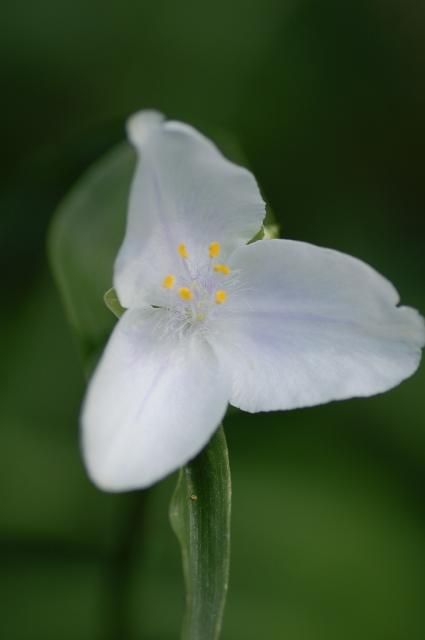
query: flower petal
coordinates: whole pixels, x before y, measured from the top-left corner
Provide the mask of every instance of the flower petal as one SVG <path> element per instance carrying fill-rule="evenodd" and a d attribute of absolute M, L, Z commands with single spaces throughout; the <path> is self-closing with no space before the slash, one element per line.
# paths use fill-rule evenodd
<path fill-rule="evenodd" d="M 269 240 L 257 242 L 237 250 L 231 260 L 232 269 L 239 272 L 239 285 L 218 323 L 214 345 L 223 365 L 232 374 L 232 389 L 231 404 L 248 411 L 287 409 L 313 405 L 354 396 L 367 396 L 384 391 L 396 385 L 415 371 L 419 363 L 425 339 L 424 321 L 416 311 L 407 307 L 396 307 L 398 296 L 393 286 L 368 265 L 348 255 L 303 243 L 284 240 Z"/>
<path fill-rule="evenodd" d="M 135 146 L 139 157 L 131 191 L 126 235 L 115 265 L 114 281 L 122 306 L 127 307 L 138 305 L 142 299 L 154 304 L 155 294 L 165 275 L 183 270 L 185 266 L 176 248 L 182 243 L 186 246 L 189 257 L 185 264 L 204 262 L 208 259 L 208 247 L 211 242 L 220 242 L 221 255 L 225 257 L 238 246 L 250 240 L 260 228 L 265 212 L 265 207 L 253 175 L 247 170 L 228 161 L 210 141 L 191 127 L 178 122 L 163 122 L 160 114 L 153 112 L 139 112 L 128 121 L 129 138 Z"/>
<path fill-rule="evenodd" d="M 195 337 L 179 340 L 164 331 L 164 312 L 159 310 L 128 311 L 123 315 L 113 333 L 89 386 L 82 413 L 83 443 L 84 456 L 90 476 L 97 485 L 105 490 L 116 491 L 147 487 L 184 464 L 202 449 L 222 419 L 228 403 L 229 384 L 220 373 L 216 358 L 211 348 L 202 340 Z"/>

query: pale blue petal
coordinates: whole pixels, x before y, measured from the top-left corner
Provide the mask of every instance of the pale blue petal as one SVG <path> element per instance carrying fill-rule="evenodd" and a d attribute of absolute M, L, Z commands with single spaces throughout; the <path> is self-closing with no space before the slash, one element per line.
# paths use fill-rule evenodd
<path fill-rule="evenodd" d="M 258 241 L 237 250 L 231 260 L 232 269 L 238 271 L 239 283 L 217 323 L 213 339 L 214 346 L 222 364 L 232 376 L 231 404 L 248 411 L 264 411 L 308 406 L 355 396 L 367 396 L 387 390 L 411 375 L 418 366 L 425 341 L 424 321 L 414 309 L 397 306 L 398 294 L 392 285 L 368 265 L 348 255 L 304 243 L 285 240 Z"/>

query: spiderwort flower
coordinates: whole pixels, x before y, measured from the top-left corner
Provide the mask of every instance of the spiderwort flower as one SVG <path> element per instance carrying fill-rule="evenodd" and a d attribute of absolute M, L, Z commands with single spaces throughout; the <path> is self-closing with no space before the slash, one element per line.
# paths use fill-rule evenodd
<path fill-rule="evenodd" d="M 90 476 L 103 489 L 115 491 L 146 487 L 186 463 L 203 448 L 222 419 L 228 403 L 249 412 L 292 409 L 355 396 L 370 396 L 395 386 L 417 369 L 425 339 L 424 321 L 414 309 L 398 306 L 398 294 L 392 285 L 368 265 L 346 254 L 291 240 L 261 240 L 247 245 L 261 227 L 265 208 L 252 173 L 226 160 L 212 143 L 188 125 L 165 120 L 156 112 L 139 112 L 128 121 L 128 135 L 138 154 L 138 163 L 131 190 L 126 234 L 114 268 L 114 285 L 125 312 L 117 324 L 89 386 L 82 414 L 84 455 Z"/>

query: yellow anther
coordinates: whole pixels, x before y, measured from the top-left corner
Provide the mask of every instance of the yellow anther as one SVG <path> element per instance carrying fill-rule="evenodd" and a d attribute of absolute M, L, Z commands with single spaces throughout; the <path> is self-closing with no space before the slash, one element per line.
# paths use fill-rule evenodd
<path fill-rule="evenodd" d="M 231 271 L 231 269 L 225 264 L 215 264 L 213 268 L 214 271 L 218 273 L 221 273 L 225 275 L 229 275 Z"/>
<path fill-rule="evenodd" d="M 220 248 L 220 243 L 215 241 L 216 242 L 211 242 L 209 246 L 209 257 L 211 258 L 215 258 L 219 256 L 221 247 Z"/>
<path fill-rule="evenodd" d="M 193 295 L 192 291 L 187 287 L 180 287 L 178 290 L 178 292 L 180 296 L 183 300 L 188 301 L 192 299 Z"/>
<path fill-rule="evenodd" d="M 215 300 L 216 304 L 222 304 L 226 302 L 228 296 L 226 291 L 222 290 L 217 290 L 215 294 Z"/>
<path fill-rule="evenodd" d="M 165 276 L 162 283 L 162 286 L 167 289 L 172 289 L 174 286 L 176 278 L 175 277 L 173 274 L 169 274 Z"/>
<path fill-rule="evenodd" d="M 180 243 L 178 246 L 177 250 L 179 254 L 182 258 L 188 258 L 188 254 L 186 246 L 184 243 Z"/>

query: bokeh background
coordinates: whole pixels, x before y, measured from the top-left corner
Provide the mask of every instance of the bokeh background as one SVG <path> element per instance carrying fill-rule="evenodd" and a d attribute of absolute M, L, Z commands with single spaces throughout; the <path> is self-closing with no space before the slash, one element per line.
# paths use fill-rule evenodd
<path fill-rule="evenodd" d="M 98 492 L 87 480 L 78 451 L 78 411 L 85 384 L 77 350 L 46 260 L 46 232 L 55 207 L 80 173 L 122 137 L 124 117 L 138 108 L 153 107 L 204 130 L 223 129 L 236 137 L 280 222 L 283 236 L 333 247 L 364 259 L 396 283 L 404 302 L 425 311 L 424 205 L 425 107 L 425 6 L 415 0 L 246 0 L 184 1 L 16 0 L 3 5 L 0 67 L 2 74 L 1 234 L 0 541 L 0 637 L 9 640 L 165 640 L 177 638 L 183 606 L 183 589 L 178 546 L 169 528 L 167 510 L 175 475 L 147 492 L 113 496 Z M 386 395 L 298 411 L 252 416 L 234 413 L 226 421 L 234 484 L 232 569 L 223 640 L 341 640 L 419 640 L 425 637 L 425 366 L 414 377 Z"/>

